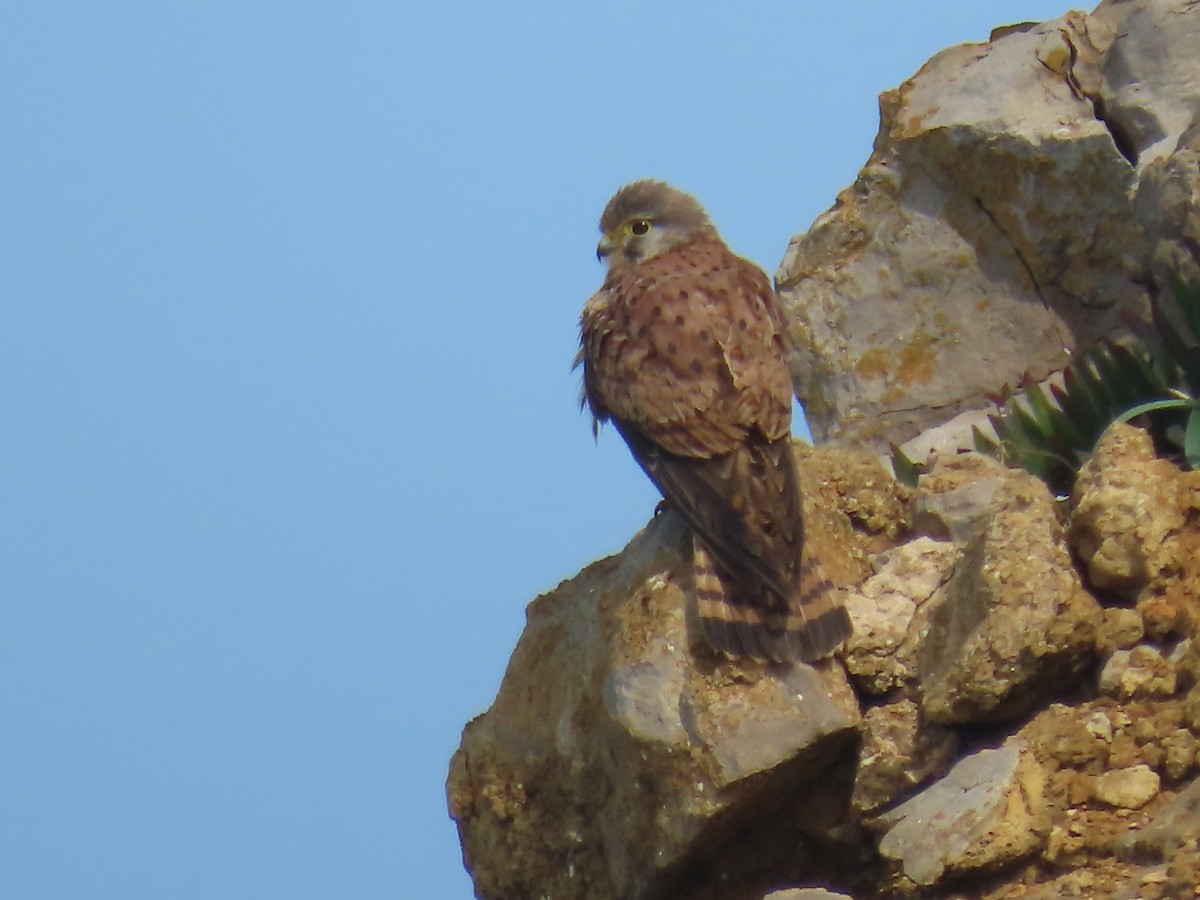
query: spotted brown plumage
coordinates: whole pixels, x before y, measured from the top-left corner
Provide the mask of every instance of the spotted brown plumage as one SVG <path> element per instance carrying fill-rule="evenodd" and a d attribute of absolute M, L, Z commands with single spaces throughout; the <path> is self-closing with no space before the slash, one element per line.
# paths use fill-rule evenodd
<path fill-rule="evenodd" d="M 642 468 L 693 531 L 697 610 L 706 640 L 721 652 L 779 661 L 810 660 L 828 654 L 849 634 L 850 623 L 836 590 L 823 575 L 818 560 L 803 557 L 804 536 L 798 484 L 790 436 L 792 387 L 784 356 L 783 328 L 770 283 L 760 268 L 730 252 L 695 199 L 659 181 L 638 181 L 619 190 L 602 213 L 599 255 L 610 267 L 602 287 L 584 304 L 579 358 L 584 368 L 584 396 L 596 422 L 612 421 Z"/>

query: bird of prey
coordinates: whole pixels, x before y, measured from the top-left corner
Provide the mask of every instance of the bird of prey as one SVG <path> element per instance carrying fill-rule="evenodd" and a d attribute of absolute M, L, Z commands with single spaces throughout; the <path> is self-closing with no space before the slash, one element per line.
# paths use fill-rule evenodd
<path fill-rule="evenodd" d="M 603 285 L 584 305 L 578 361 L 583 364 L 583 399 L 593 415 L 593 429 L 611 420 L 648 476 L 692 530 L 697 612 L 707 643 L 726 654 L 778 661 L 813 660 L 829 654 L 850 634 L 850 619 L 816 559 L 804 557 L 801 503 L 790 434 L 792 386 L 785 358 L 783 325 L 768 277 L 757 267 L 728 249 L 697 200 L 661 181 L 639 180 L 620 188 L 601 214 L 598 256 L 609 265 Z"/>

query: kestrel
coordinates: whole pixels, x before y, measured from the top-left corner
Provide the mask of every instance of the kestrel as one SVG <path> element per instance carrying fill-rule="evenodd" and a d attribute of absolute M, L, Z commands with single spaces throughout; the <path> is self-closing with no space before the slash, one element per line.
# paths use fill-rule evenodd
<path fill-rule="evenodd" d="M 609 265 L 603 285 L 586 303 L 580 320 L 584 394 L 597 431 L 601 422 L 612 421 L 647 475 L 691 528 L 698 616 L 706 640 L 718 651 L 776 661 L 812 660 L 830 653 L 850 632 L 850 619 L 816 559 L 803 557 L 803 524 L 796 468 L 791 443 L 792 384 L 785 360 L 783 326 L 767 275 L 728 249 L 697 200 L 663 182 L 643 179 L 619 189 L 600 216 L 601 239 L 596 254 Z"/>

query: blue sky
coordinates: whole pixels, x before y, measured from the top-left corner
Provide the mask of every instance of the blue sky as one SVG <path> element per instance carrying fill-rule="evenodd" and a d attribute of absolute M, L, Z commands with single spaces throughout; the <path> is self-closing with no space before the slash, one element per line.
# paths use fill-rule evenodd
<path fill-rule="evenodd" d="M 462 725 L 492 701 L 530 600 L 596 558 L 618 551 L 649 516 L 657 498 L 612 431 L 594 446 L 571 369 L 579 308 L 603 274 L 594 256 L 597 215 L 616 186 L 637 177 L 664 177 L 701 197 L 731 246 L 773 272 L 791 235 L 806 228 L 865 161 L 877 126 L 876 94 L 901 82 L 939 48 L 985 37 L 994 25 L 1059 16 L 1067 7 L 1051 2 L 475 4 L 116 3 L 12 4 L 0 14 L 0 410 L 0 774 L 0 896 L 26 898 L 468 898 L 471 894 L 442 787 Z"/>

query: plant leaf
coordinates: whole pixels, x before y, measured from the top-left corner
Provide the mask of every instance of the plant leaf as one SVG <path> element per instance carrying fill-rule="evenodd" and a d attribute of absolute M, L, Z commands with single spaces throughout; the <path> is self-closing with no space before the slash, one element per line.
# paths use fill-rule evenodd
<path fill-rule="evenodd" d="M 894 443 L 890 443 L 893 469 L 896 479 L 901 483 L 911 487 L 917 487 L 920 475 L 925 467 L 914 462 L 904 453 L 900 446 Z"/>
<path fill-rule="evenodd" d="M 1190 469 L 1200 468 L 1200 406 L 1194 406 L 1188 418 L 1184 438 L 1184 454 L 1186 463 Z"/>

